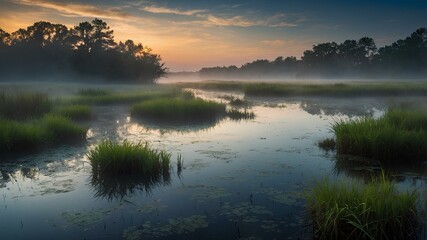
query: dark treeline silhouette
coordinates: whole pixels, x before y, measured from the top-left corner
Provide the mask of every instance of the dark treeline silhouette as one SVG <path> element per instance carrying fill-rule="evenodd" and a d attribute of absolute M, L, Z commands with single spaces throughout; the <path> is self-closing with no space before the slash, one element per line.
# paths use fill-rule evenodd
<path fill-rule="evenodd" d="M 278 57 L 274 61 L 262 60 L 257 60 L 243 65 L 239 68 L 235 66 L 223 67 L 204 68 L 199 71 L 200 75 L 204 77 L 232 77 L 236 78 L 243 77 L 247 78 L 268 77 L 298 77 L 302 78 L 309 77 L 318 77 L 333 78 L 338 77 L 381 78 L 385 77 L 392 78 L 408 77 L 411 78 L 423 78 L 427 77 L 427 32 L 426 28 L 420 28 L 403 40 L 399 40 L 387 46 L 378 49 L 373 39 L 368 37 L 364 37 L 358 40 L 347 40 L 342 43 L 331 42 L 314 45 L 312 49 L 304 51 L 301 60 L 297 60 L 296 57 Z"/>
<path fill-rule="evenodd" d="M 83 77 L 87 79 L 107 79 L 113 81 L 127 81 L 152 83 L 167 72 L 161 60 L 160 56 L 152 53 L 150 49 L 130 40 L 118 43 L 114 41 L 113 31 L 103 20 L 95 19 L 91 22 L 83 22 L 71 29 L 61 24 L 53 24 L 49 22 L 37 22 L 25 29 L 20 29 L 10 34 L 0 29 L 0 79 L 7 80 L 11 78 L 30 77 L 40 77 L 56 75 Z"/>

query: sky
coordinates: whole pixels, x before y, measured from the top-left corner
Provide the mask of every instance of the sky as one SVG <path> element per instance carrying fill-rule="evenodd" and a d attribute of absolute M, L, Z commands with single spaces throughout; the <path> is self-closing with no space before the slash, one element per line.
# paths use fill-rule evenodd
<path fill-rule="evenodd" d="M 98 0 L 57 1 L 49 0 L 0 0 L 0 28 L 9 32 L 24 28 L 38 21 L 45 21 L 64 24 L 71 28 L 81 22 L 99 18 L 105 21 L 113 29 L 116 41 L 133 40 L 151 48 L 153 52 L 160 55 L 170 71 L 196 71 L 203 67 L 239 65 L 258 59 L 274 60 L 278 56 L 295 56 L 299 59 L 305 50 L 311 49 L 314 44 L 333 41 L 340 43 L 348 39 L 358 39 L 365 36 L 372 37 L 380 47 L 408 36 L 418 28 L 427 26 L 427 0 L 360 0 L 356 1 L 284 0 L 279 1 L 267 0 L 249 1 L 233 0 L 140 0 L 136 1 Z"/>

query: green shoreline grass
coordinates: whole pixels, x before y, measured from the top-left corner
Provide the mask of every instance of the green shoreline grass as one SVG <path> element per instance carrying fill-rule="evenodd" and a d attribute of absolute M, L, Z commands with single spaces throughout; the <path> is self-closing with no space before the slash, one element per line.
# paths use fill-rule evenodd
<path fill-rule="evenodd" d="M 207 101 L 196 98 L 166 98 L 162 99 L 157 99 L 149 100 L 136 104 L 131 107 L 131 116 L 159 120 L 159 121 L 172 122 L 176 121 L 195 122 L 209 120 L 214 120 L 223 116 L 226 114 L 226 108 L 225 104 L 218 103 L 211 101 Z"/>
<path fill-rule="evenodd" d="M 30 93 L 32 92 L 24 93 L 6 94 L 0 92 L 0 118 L 23 120 L 31 118 L 37 118 L 43 116 L 43 114 L 50 112 L 52 108 L 52 103 L 47 94 L 43 93 Z"/>
<path fill-rule="evenodd" d="M 74 123 L 69 119 L 62 116 L 51 114 L 46 114 L 43 118 L 29 122 L 16 122 L 18 121 L 0 119 L 0 153 L 14 153 L 29 152 L 41 149 L 42 148 L 62 144 L 74 143 L 85 139 L 87 129 Z"/>
<path fill-rule="evenodd" d="M 65 106 L 59 107 L 56 111 L 56 113 L 60 115 L 71 119 L 75 121 L 90 120 L 92 116 L 92 112 L 90 107 L 86 105 L 68 105 L 70 106 Z"/>
<path fill-rule="evenodd" d="M 217 90 L 240 91 L 244 92 L 246 96 L 270 96 L 285 97 L 302 96 L 331 97 L 355 97 L 378 96 L 411 96 L 418 95 L 427 96 L 427 83 L 411 82 L 395 82 L 349 83 L 337 83 L 331 84 L 327 83 L 323 84 L 303 83 L 257 83 L 233 81 L 205 81 L 203 82 L 179 83 L 175 84 L 175 85 L 182 88 L 193 88 L 207 90 Z"/>
<path fill-rule="evenodd" d="M 380 119 L 374 119 L 370 117 L 361 118 L 347 122 L 341 121 L 334 124 L 332 128 L 335 134 L 336 148 L 338 154 L 347 154 L 375 159 L 381 161 L 394 162 L 398 161 L 402 162 L 407 161 L 423 161 L 427 160 L 427 113 L 422 111 L 395 109 L 390 109 Z"/>
<path fill-rule="evenodd" d="M 316 239 L 417 239 L 417 234 L 418 221 L 416 209 L 417 191 L 400 193 L 396 189 L 395 185 L 386 179 L 384 176 L 380 180 L 376 180 L 366 185 L 358 184 L 354 182 L 348 183 L 331 183 L 327 180 L 319 183 L 307 196 L 308 208 L 310 216 L 313 222 L 314 231 Z"/>

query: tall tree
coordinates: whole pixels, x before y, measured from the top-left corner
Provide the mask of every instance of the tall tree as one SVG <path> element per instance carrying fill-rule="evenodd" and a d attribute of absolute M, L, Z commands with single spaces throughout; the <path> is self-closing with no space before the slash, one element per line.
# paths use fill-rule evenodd
<path fill-rule="evenodd" d="M 0 47 L 9 46 L 11 43 L 11 38 L 10 34 L 6 32 L 2 29 L 0 27 Z"/>

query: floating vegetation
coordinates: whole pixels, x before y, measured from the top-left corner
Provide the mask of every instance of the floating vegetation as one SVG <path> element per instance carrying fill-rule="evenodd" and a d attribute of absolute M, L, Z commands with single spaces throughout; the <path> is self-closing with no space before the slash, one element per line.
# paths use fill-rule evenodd
<path fill-rule="evenodd" d="M 427 158 L 427 113 L 423 111 L 411 111 L 399 109 L 389 109 L 382 118 L 377 119 L 366 117 L 346 122 L 343 121 L 337 122 L 332 126 L 336 137 L 336 148 L 338 154 L 348 154 L 376 159 L 382 161 L 392 162 L 399 161 L 425 161 Z"/>
<path fill-rule="evenodd" d="M 131 115 L 135 117 L 150 119 L 165 122 L 176 122 L 195 123 L 203 121 L 215 120 L 222 117 L 226 114 L 226 109 L 225 104 L 218 103 L 197 98 L 190 99 L 184 98 L 165 98 L 163 99 L 157 99 L 149 100 L 136 104 L 131 107 Z"/>
<path fill-rule="evenodd" d="M 285 192 L 277 189 L 271 188 L 264 188 L 260 190 L 255 193 L 268 195 L 268 198 L 273 201 L 278 203 L 283 204 L 294 206 L 301 206 L 303 205 L 304 195 L 302 191 L 291 191 Z"/>
<path fill-rule="evenodd" d="M 188 217 L 174 218 L 168 219 L 167 223 L 161 224 L 162 223 L 153 224 L 149 221 L 147 221 L 138 227 L 131 227 L 123 231 L 123 238 L 129 240 L 133 240 L 140 239 L 145 237 L 158 238 L 162 238 L 174 235 L 189 234 L 203 228 L 207 228 L 209 224 L 205 215 L 193 215 Z"/>
<path fill-rule="evenodd" d="M 262 206 L 253 205 L 249 202 L 243 202 L 235 205 L 231 205 L 230 203 L 225 203 L 222 207 L 220 214 L 224 216 L 231 222 L 259 223 L 264 219 L 273 217 L 274 213 L 269 210 L 266 207 Z"/>
<path fill-rule="evenodd" d="M 37 118 L 42 116 L 50 111 L 52 107 L 52 103 L 49 98 L 47 94 L 43 93 L 27 93 L 7 94 L 0 92 L 0 118 L 12 119 L 21 120 L 31 118 Z"/>
<path fill-rule="evenodd" d="M 105 219 L 108 215 L 115 211 L 118 208 L 106 208 L 108 209 L 103 209 L 88 211 L 83 212 L 71 211 L 67 211 L 62 213 L 61 215 L 64 220 L 70 225 L 75 226 L 79 226 L 86 227 L 89 225 L 94 224 Z"/>
<path fill-rule="evenodd" d="M 255 118 L 255 116 L 254 112 L 248 111 L 245 107 L 244 111 L 239 110 L 237 109 L 233 109 L 227 110 L 227 116 L 232 120 L 250 120 Z"/>
<path fill-rule="evenodd" d="M 190 185 L 185 187 L 185 189 L 194 190 L 196 191 L 192 193 L 192 195 L 191 199 L 194 199 L 201 203 L 204 202 L 216 199 L 219 199 L 227 197 L 232 196 L 232 194 L 228 192 L 223 188 L 219 187 L 202 185 Z"/>
<path fill-rule="evenodd" d="M 168 207 L 165 205 L 160 204 L 158 201 L 154 201 L 156 202 L 150 203 L 139 205 L 136 209 L 136 211 L 143 214 L 148 214 L 156 212 L 157 213 L 162 211 Z"/>
<path fill-rule="evenodd" d="M 381 179 L 372 181 L 366 185 L 358 184 L 354 182 L 348 183 L 331 183 L 327 180 L 321 182 L 312 190 L 307 199 L 310 216 L 313 222 L 315 237 L 321 239 L 416 239 L 418 223 L 416 208 L 417 196 L 416 192 L 399 193 L 394 184 L 385 179 L 384 174 Z"/>
<path fill-rule="evenodd" d="M 333 151 L 335 148 L 336 143 L 334 139 L 332 138 L 326 138 L 318 142 L 318 147 L 326 151 Z"/>
<path fill-rule="evenodd" d="M 68 106 L 60 107 L 57 111 L 58 114 L 62 116 L 64 116 L 70 119 L 79 121 L 84 120 L 90 120 L 92 114 L 91 109 L 89 106 L 85 105 L 72 105 Z"/>

